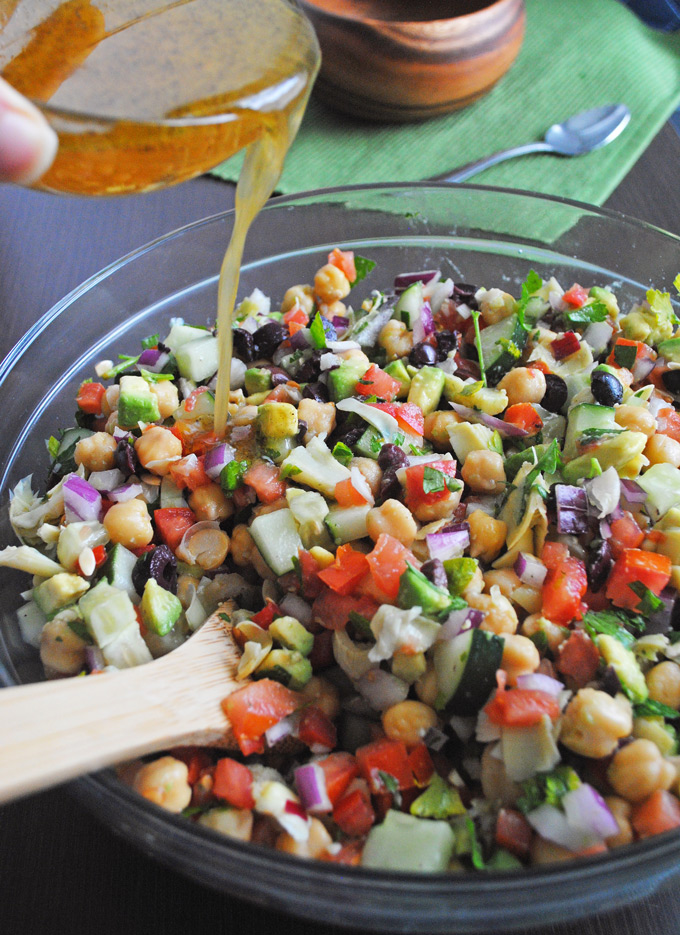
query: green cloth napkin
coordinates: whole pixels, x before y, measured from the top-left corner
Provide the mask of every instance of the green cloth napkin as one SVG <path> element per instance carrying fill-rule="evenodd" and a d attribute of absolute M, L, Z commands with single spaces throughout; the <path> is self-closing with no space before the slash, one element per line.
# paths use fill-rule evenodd
<path fill-rule="evenodd" d="M 623 102 L 631 109 L 632 120 L 622 135 L 609 146 L 585 156 L 573 158 L 545 155 L 524 156 L 488 170 L 473 180 L 483 184 L 519 188 L 601 204 L 618 185 L 680 102 L 680 34 L 663 34 L 651 30 L 617 0 L 526 0 L 527 26 L 525 41 L 514 66 L 490 93 L 466 109 L 418 124 L 372 125 L 336 114 L 312 97 L 299 133 L 289 153 L 277 192 L 287 193 L 352 184 L 423 180 L 496 151 L 541 138 L 550 125 L 580 111 L 605 104 Z M 237 180 L 243 156 L 237 156 L 216 168 L 213 173 L 229 181 Z"/>

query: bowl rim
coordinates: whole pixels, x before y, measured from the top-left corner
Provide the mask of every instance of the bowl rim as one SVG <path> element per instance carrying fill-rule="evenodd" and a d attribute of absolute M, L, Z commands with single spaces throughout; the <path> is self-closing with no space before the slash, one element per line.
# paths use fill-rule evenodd
<path fill-rule="evenodd" d="M 467 21 L 462 24 L 466 26 L 473 20 L 491 14 L 496 7 L 512 5 L 517 0 L 491 0 L 478 9 L 470 12 L 458 15 L 416 20 L 412 19 L 392 18 L 387 19 L 342 12 L 335 10 L 328 9 L 323 3 L 316 0 L 296 0 L 303 9 L 308 8 L 331 19 L 341 22 L 356 23 L 365 23 L 374 26 L 381 24 L 398 27 L 410 26 L 415 27 L 429 27 L 435 24 L 450 24 Z M 525 8 L 525 0 L 520 0 L 521 5 Z"/>

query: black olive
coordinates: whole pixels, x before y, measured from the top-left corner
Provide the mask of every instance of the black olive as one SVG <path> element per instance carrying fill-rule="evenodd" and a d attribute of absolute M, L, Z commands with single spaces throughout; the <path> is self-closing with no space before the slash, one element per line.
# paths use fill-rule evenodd
<path fill-rule="evenodd" d="M 378 493 L 375 501 L 379 505 L 389 499 L 399 499 L 402 491 L 402 488 L 396 474 L 396 470 L 392 469 L 384 470 L 381 480 Z"/>
<path fill-rule="evenodd" d="M 396 470 L 408 464 L 408 458 L 401 448 L 394 444 L 390 443 L 386 443 L 382 447 L 378 456 L 378 465 L 383 471 Z"/>
<path fill-rule="evenodd" d="M 253 335 L 254 346 L 258 356 L 267 359 L 271 359 L 279 344 L 288 337 L 288 328 L 278 321 L 272 320 L 258 328 Z"/>
<path fill-rule="evenodd" d="M 304 444 L 304 438 L 308 428 L 307 422 L 298 418 L 298 432 L 296 436 L 296 440 L 300 445 Z"/>
<path fill-rule="evenodd" d="M 464 283 L 458 283 L 454 285 L 453 297 L 457 304 L 463 303 L 468 305 L 468 307 L 475 310 L 479 307 L 475 297 L 478 287 L 476 286 Z"/>
<path fill-rule="evenodd" d="M 141 595 L 143 593 L 146 582 L 149 578 L 154 578 L 161 587 L 173 593 L 177 592 L 177 564 L 175 556 L 167 545 L 161 544 L 140 557 L 133 568 L 132 581 L 136 591 Z"/>
<path fill-rule="evenodd" d="M 680 394 L 680 369 L 675 369 L 673 370 L 668 370 L 662 373 L 662 380 L 665 388 L 671 393 L 675 395 Z"/>
<path fill-rule="evenodd" d="M 613 697 L 622 691 L 621 683 L 617 673 L 613 666 L 610 665 L 606 667 L 601 680 L 601 684 L 602 690 Z"/>
<path fill-rule="evenodd" d="M 436 363 L 437 359 L 437 353 L 433 346 L 425 342 L 423 342 L 414 346 L 409 355 L 409 363 L 415 367 L 419 368 L 428 365 L 432 365 Z"/>
<path fill-rule="evenodd" d="M 546 390 L 540 404 L 544 408 L 549 411 L 555 413 L 559 413 L 567 401 L 568 393 L 566 382 L 559 376 L 555 374 L 545 374 Z"/>
<path fill-rule="evenodd" d="M 312 399 L 318 402 L 324 403 L 328 401 L 328 390 L 326 385 L 318 381 L 316 382 L 307 383 L 302 390 L 302 397 L 305 398 Z"/>
<path fill-rule="evenodd" d="M 296 378 L 298 382 L 305 383 L 309 383 L 318 380 L 321 372 L 320 363 L 320 358 L 324 352 L 319 349 L 315 349 L 298 367 L 296 373 Z"/>
<path fill-rule="evenodd" d="M 127 477 L 138 472 L 139 466 L 139 461 L 134 448 L 127 439 L 121 439 L 118 443 L 114 456 L 114 462 L 116 467 Z"/>
<path fill-rule="evenodd" d="M 604 585 L 606 581 L 613 564 L 613 554 L 609 541 L 601 539 L 593 539 L 588 548 L 586 568 L 588 582 L 591 592 L 598 592 Z"/>
<path fill-rule="evenodd" d="M 592 373 L 591 380 L 591 392 L 596 402 L 602 405 L 610 407 L 621 403 L 623 396 L 623 387 L 620 381 L 612 374 L 606 371 L 600 370 L 596 370 Z"/>
<path fill-rule="evenodd" d="M 246 363 L 252 362 L 255 358 L 255 349 L 253 335 L 244 329 L 237 328 L 233 330 L 233 352 L 235 357 Z"/>
<path fill-rule="evenodd" d="M 450 352 L 459 349 L 460 339 L 460 334 L 454 332 L 444 331 L 436 333 L 437 355 L 439 360 L 445 360 Z"/>
<path fill-rule="evenodd" d="M 444 565 L 440 559 L 435 558 L 427 561 L 422 565 L 420 570 L 425 576 L 430 581 L 436 586 L 448 591 L 448 581 Z"/>

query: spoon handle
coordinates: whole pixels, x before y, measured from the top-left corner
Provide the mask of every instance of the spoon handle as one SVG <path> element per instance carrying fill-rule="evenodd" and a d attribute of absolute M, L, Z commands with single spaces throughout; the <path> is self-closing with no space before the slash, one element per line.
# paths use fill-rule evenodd
<path fill-rule="evenodd" d="M 431 177 L 429 181 L 442 181 L 455 183 L 464 181 L 492 166 L 509 159 L 528 154 L 540 152 L 554 152 L 553 147 L 544 141 L 537 141 L 504 150 L 480 159 L 457 169 L 437 176 Z"/>

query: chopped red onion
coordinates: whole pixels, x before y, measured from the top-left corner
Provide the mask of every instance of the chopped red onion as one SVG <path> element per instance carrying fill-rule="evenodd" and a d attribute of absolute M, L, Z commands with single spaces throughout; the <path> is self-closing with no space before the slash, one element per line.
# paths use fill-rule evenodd
<path fill-rule="evenodd" d="M 427 547 L 431 558 L 443 561 L 461 556 L 470 543 L 470 527 L 468 523 L 464 522 L 439 532 L 428 534 L 426 538 Z"/>
<path fill-rule="evenodd" d="M 67 522 L 98 520 L 101 516 L 102 500 L 100 493 L 91 485 L 77 474 L 71 474 L 65 480 L 63 486 L 65 516 Z"/>
<path fill-rule="evenodd" d="M 655 362 L 648 358 L 637 358 L 632 370 L 634 382 L 640 382 L 648 376 L 654 368 Z"/>
<path fill-rule="evenodd" d="M 557 512 L 557 529 L 560 534 L 573 534 L 578 535 L 588 531 L 587 495 L 584 489 L 579 487 L 561 484 L 557 484 L 554 488 L 555 492 Z"/>
<path fill-rule="evenodd" d="M 514 565 L 514 570 L 522 582 L 532 587 L 538 588 L 542 586 L 548 571 L 547 567 L 536 557 L 526 552 L 520 552 L 518 555 Z"/>
<path fill-rule="evenodd" d="M 429 270 L 425 271 L 400 273 L 395 277 L 394 284 L 394 288 L 397 295 L 401 294 L 407 288 L 417 282 L 421 282 L 425 285 L 433 281 L 438 281 L 441 275 L 440 270 Z"/>
<path fill-rule="evenodd" d="M 586 481 L 585 488 L 588 501 L 597 509 L 597 518 L 612 517 L 617 518 L 616 510 L 620 511 L 619 503 L 621 495 L 621 487 L 619 475 L 613 465 L 600 475 Z"/>
<path fill-rule="evenodd" d="M 301 803 L 306 811 L 314 813 L 327 813 L 332 811 L 333 807 L 328 796 L 324 772 L 318 763 L 309 763 L 295 769 L 294 774 L 295 785 L 300 797 Z"/>
<path fill-rule="evenodd" d="M 113 431 L 112 436 L 116 441 L 119 441 L 130 438 L 130 429 L 123 429 L 116 425 Z"/>
<path fill-rule="evenodd" d="M 635 510 L 635 508 L 645 503 L 647 496 L 646 492 L 635 481 L 628 479 L 623 479 L 620 481 L 621 489 L 621 499 L 625 508 L 629 510 Z"/>
<path fill-rule="evenodd" d="M 581 785 L 567 793 L 562 799 L 562 805 L 568 822 L 572 827 L 583 831 L 584 835 L 591 834 L 594 839 L 592 843 L 597 843 L 613 835 L 617 834 L 619 829 L 616 820 L 601 795 L 588 782 Z"/>
<path fill-rule="evenodd" d="M 139 365 L 147 369 L 154 365 L 157 361 L 162 352 L 157 348 L 148 348 L 143 350 L 139 357 L 138 362 Z"/>
<path fill-rule="evenodd" d="M 339 353 L 350 350 L 357 350 L 362 348 L 358 341 L 350 340 L 345 341 L 327 341 L 327 349 L 335 353 Z"/>
<path fill-rule="evenodd" d="M 395 704 L 406 699 L 409 689 L 407 683 L 382 669 L 373 668 L 354 683 L 356 689 L 374 710 L 383 711 Z"/>
<path fill-rule="evenodd" d="M 290 342 L 290 347 L 296 350 L 304 349 L 310 346 L 310 333 L 308 328 L 301 328 L 292 335 L 289 340 Z"/>
<path fill-rule="evenodd" d="M 143 487 L 141 483 L 135 482 L 120 486 L 109 492 L 108 497 L 114 502 L 125 502 L 140 496 L 143 492 Z"/>
<path fill-rule="evenodd" d="M 298 717 L 289 716 L 284 718 L 266 730 L 264 735 L 267 742 L 268 747 L 273 747 L 288 736 L 297 737 L 297 729 Z"/>
<path fill-rule="evenodd" d="M 344 316 L 335 315 L 332 319 L 332 323 L 338 332 L 346 330 L 348 326 L 349 322 L 348 318 Z"/>
<path fill-rule="evenodd" d="M 89 645 L 85 647 L 85 664 L 88 672 L 92 672 L 96 670 L 102 670 L 105 668 L 106 664 L 102 651 L 97 645 Z"/>
<path fill-rule="evenodd" d="M 279 603 L 279 607 L 285 614 L 293 617 L 299 621 L 303 626 L 308 627 L 312 625 L 313 621 L 313 615 L 311 606 L 298 595 L 293 593 L 287 593 Z"/>
<path fill-rule="evenodd" d="M 418 344 L 425 340 L 426 337 L 434 332 L 435 328 L 430 304 L 426 299 L 421 306 L 419 315 L 415 320 L 413 324 L 413 340 L 414 344 Z"/>
<path fill-rule="evenodd" d="M 294 815 L 306 821 L 307 817 L 306 813 L 301 804 L 291 799 L 286 801 L 284 808 L 285 813 Z"/>
<path fill-rule="evenodd" d="M 498 431 L 501 436 L 510 437 L 526 437 L 529 433 L 524 429 L 498 418 L 456 403 L 451 403 L 451 408 L 468 421 L 475 423 L 480 423 L 485 425 L 493 430 Z"/>
<path fill-rule="evenodd" d="M 230 445 L 225 443 L 221 443 L 206 453 L 204 460 L 204 469 L 206 474 L 214 481 L 218 480 L 223 469 L 230 461 L 234 460 L 236 450 Z"/>
<path fill-rule="evenodd" d="M 649 616 L 646 622 L 646 633 L 666 633 L 672 629 L 672 621 L 673 613 L 677 597 L 677 593 L 674 588 L 667 587 L 662 590 L 658 596 L 663 603 L 663 606 Z"/>
<path fill-rule="evenodd" d="M 565 689 L 565 685 L 560 681 L 549 676 L 538 672 L 525 674 L 517 677 L 517 688 L 541 691 L 554 697 L 558 697 L 561 692 Z"/>
<path fill-rule="evenodd" d="M 437 634 L 436 641 L 447 641 L 453 639 L 463 632 L 467 630 L 479 627 L 485 616 L 484 612 L 470 607 L 459 609 L 450 612 L 447 618 L 442 624 Z"/>
<path fill-rule="evenodd" d="M 102 492 L 107 492 L 115 489 L 123 484 L 125 480 L 125 476 L 119 469 L 115 468 L 110 470 L 94 472 L 91 472 L 88 478 L 88 482 L 96 489 Z"/>

